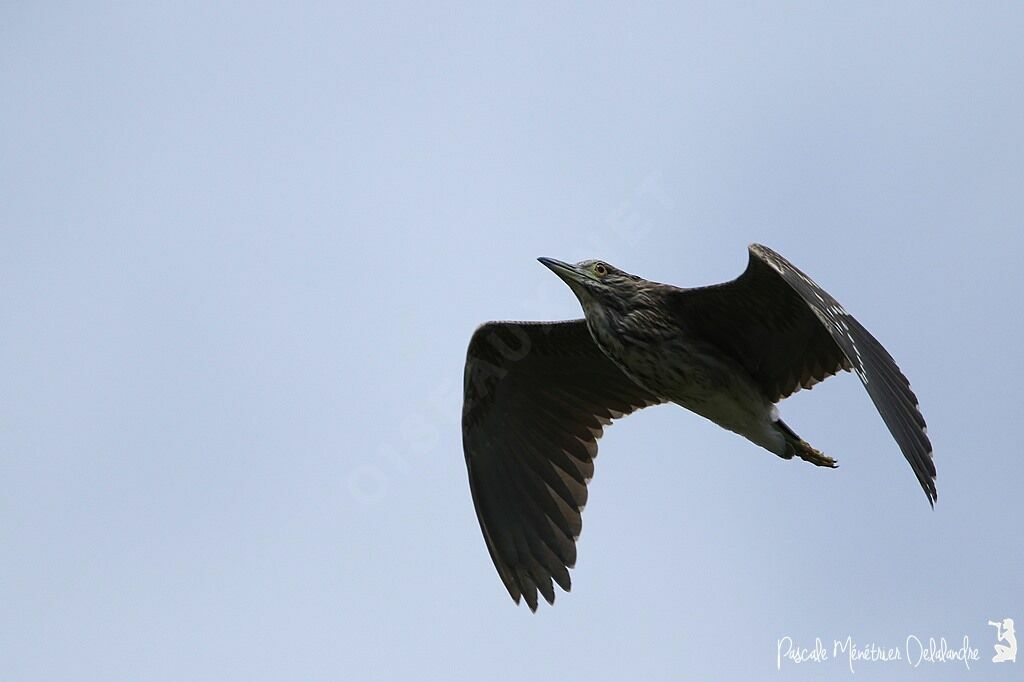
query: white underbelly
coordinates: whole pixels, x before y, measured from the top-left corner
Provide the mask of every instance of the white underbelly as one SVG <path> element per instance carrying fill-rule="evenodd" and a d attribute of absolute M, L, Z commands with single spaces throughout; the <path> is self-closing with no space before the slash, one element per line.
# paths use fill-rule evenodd
<path fill-rule="evenodd" d="M 763 395 L 743 368 L 727 358 L 698 352 L 676 345 L 663 347 L 647 348 L 643 353 L 624 350 L 620 358 L 613 358 L 630 377 L 656 394 L 756 443 L 771 450 L 785 446 L 782 437 L 773 425 L 778 416 L 775 406 Z"/>

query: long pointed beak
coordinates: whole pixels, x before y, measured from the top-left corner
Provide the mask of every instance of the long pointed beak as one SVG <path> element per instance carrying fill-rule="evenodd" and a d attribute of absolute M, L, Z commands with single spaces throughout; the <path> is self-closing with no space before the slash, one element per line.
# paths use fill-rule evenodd
<path fill-rule="evenodd" d="M 537 260 L 547 267 L 567 283 L 572 282 L 579 282 L 584 276 L 575 266 L 555 259 L 545 257 L 541 257 Z"/>

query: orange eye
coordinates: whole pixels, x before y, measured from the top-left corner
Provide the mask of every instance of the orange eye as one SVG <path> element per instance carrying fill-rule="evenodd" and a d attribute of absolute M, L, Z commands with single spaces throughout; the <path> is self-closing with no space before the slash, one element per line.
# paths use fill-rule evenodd
<path fill-rule="evenodd" d="M 608 271 L 606 266 L 602 263 L 599 263 L 594 266 L 594 270 L 596 274 L 602 277 L 606 275 Z"/>

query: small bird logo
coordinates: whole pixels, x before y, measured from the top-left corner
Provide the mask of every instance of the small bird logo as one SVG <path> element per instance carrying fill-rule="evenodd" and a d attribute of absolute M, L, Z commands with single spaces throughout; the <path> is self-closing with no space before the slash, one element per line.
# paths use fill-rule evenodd
<path fill-rule="evenodd" d="M 1016 662 L 1017 645 L 1014 628 L 1014 622 L 1012 618 L 1005 618 L 1000 622 L 992 621 L 988 621 L 988 625 L 996 628 L 997 642 L 1005 642 L 1005 644 L 994 644 L 995 655 L 991 660 L 996 663 L 1009 662 Z"/>

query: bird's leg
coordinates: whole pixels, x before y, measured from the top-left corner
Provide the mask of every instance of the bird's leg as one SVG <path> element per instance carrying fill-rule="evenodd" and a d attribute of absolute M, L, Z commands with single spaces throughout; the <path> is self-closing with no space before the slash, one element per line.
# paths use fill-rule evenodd
<path fill-rule="evenodd" d="M 798 442 L 791 442 L 798 457 L 817 466 L 833 468 L 837 468 L 838 464 L 836 460 L 826 455 L 812 446 L 801 438 Z"/>
<path fill-rule="evenodd" d="M 774 422 L 775 426 L 785 439 L 786 448 L 784 454 L 779 455 L 786 459 L 791 459 L 794 455 L 817 466 L 837 468 L 838 464 L 834 459 L 826 455 L 812 446 L 798 435 L 783 421 L 777 418 Z"/>

